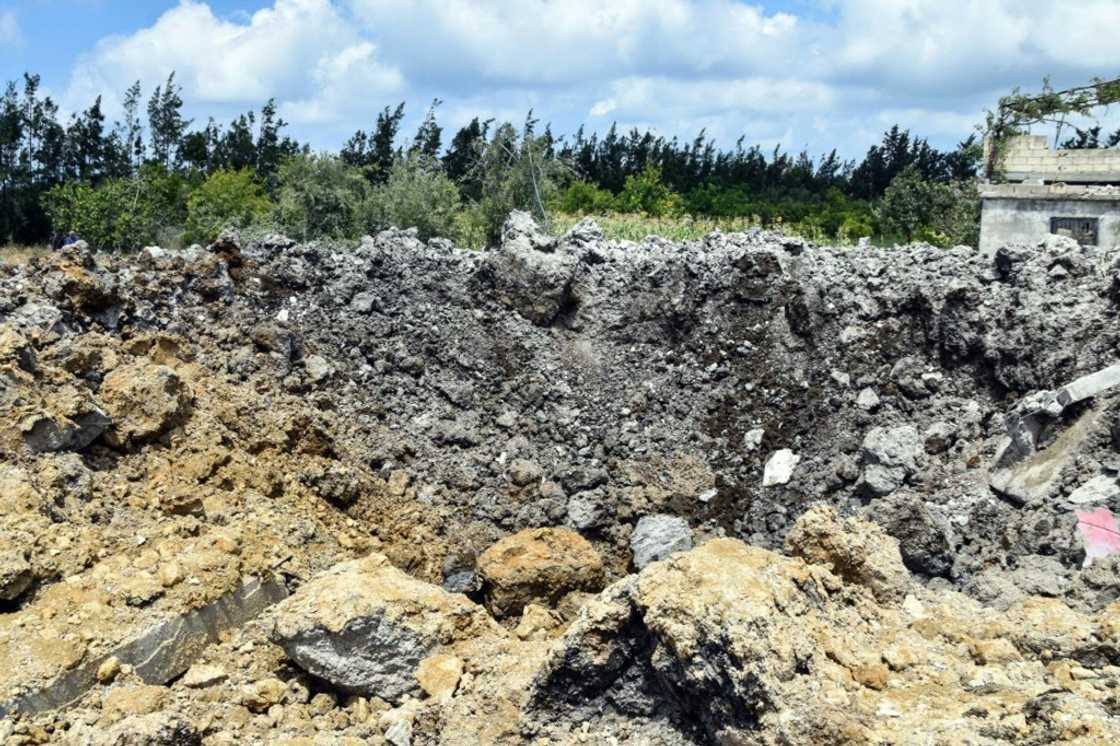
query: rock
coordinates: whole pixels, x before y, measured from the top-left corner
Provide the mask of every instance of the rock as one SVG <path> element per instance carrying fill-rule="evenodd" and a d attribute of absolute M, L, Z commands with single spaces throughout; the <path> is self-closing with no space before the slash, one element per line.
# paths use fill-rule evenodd
<path fill-rule="evenodd" d="M 1067 498 L 1068 502 L 1077 505 L 1104 503 L 1108 502 L 1120 496 L 1120 484 L 1116 475 L 1098 475 L 1078 486 Z"/>
<path fill-rule="evenodd" d="M 169 692 L 165 687 L 157 686 L 119 686 L 110 690 L 103 700 L 101 722 L 106 725 L 110 725 L 130 716 L 139 715 L 147 715 L 161 710 L 168 699 Z"/>
<path fill-rule="evenodd" d="M 867 515 L 871 518 L 896 540 L 904 563 L 910 571 L 932 577 L 937 576 L 948 577 L 954 562 L 954 539 L 949 523 L 938 519 L 932 514 L 922 498 L 915 494 L 898 492 L 884 499 L 874 501 L 868 506 Z"/>
<path fill-rule="evenodd" d="M 523 530 L 496 543 L 479 556 L 478 568 L 483 580 L 487 607 L 498 617 L 519 615 L 526 604 L 535 603 L 552 606 L 564 595 L 575 590 L 595 591 L 602 587 L 604 572 L 602 560 L 597 552 L 588 541 L 571 530 L 562 528 L 538 528 Z"/>
<path fill-rule="evenodd" d="M 630 545 L 633 556 L 633 565 L 640 570 L 654 562 L 665 559 L 676 552 L 692 549 L 693 543 L 691 530 L 686 519 L 670 515 L 643 516 L 638 522 L 630 538 Z"/>
<path fill-rule="evenodd" d="M 542 640 L 551 638 L 562 622 L 557 613 L 536 604 L 528 604 L 523 611 L 521 620 L 515 630 L 515 635 L 522 640 Z"/>
<path fill-rule="evenodd" d="M 576 494 L 568 500 L 567 509 L 568 525 L 578 531 L 585 531 L 602 526 L 608 522 L 609 516 L 604 505 L 603 496 L 597 489 Z"/>
<path fill-rule="evenodd" d="M 451 553 L 445 558 L 442 570 L 443 578 L 442 585 L 443 589 L 451 593 L 472 593 L 478 591 L 483 583 L 476 570 L 477 557 L 471 552 Z"/>
<path fill-rule="evenodd" d="M 360 560 L 342 563 L 309 582 L 276 607 L 271 637 L 298 667 L 348 693 L 378 697 L 397 703 L 416 688 L 415 672 L 420 663 L 438 648 L 460 639 L 501 632 L 484 611 L 464 597 L 414 579 L 393 567 L 384 556 L 375 554 Z"/>
<path fill-rule="evenodd" d="M 440 702 L 450 701 L 456 690 L 463 675 L 463 661 L 459 658 L 454 656 L 437 654 L 424 659 L 417 668 L 416 677 L 421 687 L 428 696 Z"/>
<path fill-rule="evenodd" d="M 906 483 L 907 479 L 918 471 L 924 448 L 923 442 L 915 428 L 909 425 L 890 428 L 877 427 L 869 431 L 864 440 L 862 450 L 864 464 L 863 483 L 866 489 L 873 495 L 886 496 Z"/>
<path fill-rule="evenodd" d="M 541 480 L 543 476 L 543 471 L 540 466 L 534 462 L 523 459 L 515 459 L 510 463 L 508 471 L 511 482 L 517 486 L 526 486 Z"/>
<path fill-rule="evenodd" d="M 219 666 L 200 664 L 195 664 L 190 667 L 180 680 L 183 686 L 194 689 L 210 687 L 225 681 L 228 677 L 226 671 Z"/>
<path fill-rule="evenodd" d="M 571 252 L 551 252 L 552 242 L 540 234 L 539 229 L 528 214 L 514 212 L 503 229 L 503 238 L 499 250 L 488 253 L 476 280 L 499 300 L 536 325 L 549 326 L 577 305 L 574 283 L 579 264 L 579 256 Z"/>
<path fill-rule="evenodd" d="M 87 393 L 71 388 L 62 390 L 49 404 L 51 411 L 41 411 L 30 415 L 19 424 L 24 443 L 35 454 L 67 451 L 82 451 L 103 435 L 114 422 Z"/>
<path fill-rule="evenodd" d="M 880 398 L 874 389 L 868 387 L 861 390 L 857 397 L 857 406 L 864 411 L 871 412 L 877 409 L 880 405 Z"/>
<path fill-rule="evenodd" d="M 61 742 L 67 746 L 199 746 L 202 742 L 202 736 L 188 718 L 177 712 L 160 711 L 151 714 L 130 716 L 109 727 L 98 724 L 91 726 L 78 719 L 65 734 Z"/>
<path fill-rule="evenodd" d="M 30 587 L 34 579 L 32 568 L 27 559 L 27 549 L 11 547 L 0 548 L 0 601 L 14 601 L 24 594 Z"/>
<path fill-rule="evenodd" d="M 924 446 L 926 453 L 933 455 L 942 453 L 952 446 L 956 439 L 957 435 L 956 429 L 948 423 L 942 422 L 935 422 L 928 427 L 924 434 Z"/>
<path fill-rule="evenodd" d="M 803 514 L 797 521 L 786 537 L 785 550 L 792 555 L 801 557 L 810 562 L 828 566 L 832 572 L 846 581 L 868 587 L 880 603 L 898 603 L 905 596 L 910 584 L 910 575 L 903 563 L 897 542 L 873 523 L 851 518 L 841 520 L 830 506 L 817 506 Z"/>
<path fill-rule="evenodd" d="M 98 668 L 96 674 L 97 683 L 106 684 L 111 683 L 123 669 L 119 660 L 116 656 L 110 656 L 101 663 Z"/>
<path fill-rule="evenodd" d="M 906 357 L 899 360 L 891 370 L 891 379 L 906 396 L 913 399 L 923 398 L 929 396 L 930 390 L 923 376 L 926 372 L 926 366 L 918 358 Z"/>
<path fill-rule="evenodd" d="M 252 712 L 266 712 L 269 708 L 282 702 L 287 692 L 287 685 L 282 681 L 276 678 L 266 678 L 242 687 L 241 703 Z"/>
<path fill-rule="evenodd" d="M 765 433 L 765 429 L 757 428 L 748 431 L 744 436 L 743 441 L 744 448 L 749 452 L 753 452 L 760 447 Z"/>
<path fill-rule="evenodd" d="M 792 478 L 794 470 L 800 461 L 800 456 L 789 449 L 782 449 L 773 453 L 764 468 L 763 487 L 778 486 L 788 484 Z"/>
<path fill-rule="evenodd" d="M 331 365 L 322 357 L 318 355 L 310 355 L 304 359 L 304 366 L 310 381 L 315 384 L 319 384 L 326 380 L 332 375 L 333 371 Z"/>
<path fill-rule="evenodd" d="M 166 366 L 146 363 L 136 363 L 117 368 L 107 375 L 100 390 L 100 396 L 113 420 L 113 428 L 105 435 L 111 444 L 117 446 L 130 446 L 155 439 L 179 423 L 191 398 L 188 388 L 175 371 Z"/>

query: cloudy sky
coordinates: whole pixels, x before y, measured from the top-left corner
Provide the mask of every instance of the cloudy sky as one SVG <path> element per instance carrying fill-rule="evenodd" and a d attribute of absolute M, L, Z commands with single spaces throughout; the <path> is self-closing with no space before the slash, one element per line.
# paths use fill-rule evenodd
<path fill-rule="evenodd" d="M 0 81 L 39 71 L 48 90 L 68 111 L 83 108 L 101 92 L 112 115 L 123 90 L 138 78 L 148 91 L 175 69 L 191 116 L 226 118 L 275 96 L 294 133 L 322 148 L 336 148 L 356 127 L 368 127 L 383 106 L 408 101 L 411 128 L 434 97 L 444 100 L 439 119 L 448 127 L 458 127 L 475 115 L 520 121 L 531 107 L 558 132 L 571 132 L 581 124 L 602 132 L 613 122 L 689 137 L 703 127 L 726 146 L 744 134 L 748 142 L 821 152 L 837 146 L 845 156 L 857 157 L 895 121 L 945 147 L 968 135 L 986 107 L 1015 85 L 1033 88 L 1048 74 L 1058 85 L 1120 75 L 1120 0 L 778 0 L 757 3 L 732 0 L 89 0 L 0 0 Z"/>

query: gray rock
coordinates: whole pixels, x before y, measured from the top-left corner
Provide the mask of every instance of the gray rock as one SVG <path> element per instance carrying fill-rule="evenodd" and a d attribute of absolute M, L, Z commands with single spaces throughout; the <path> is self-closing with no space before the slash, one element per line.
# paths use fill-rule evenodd
<path fill-rule="evenodd" d="M 609 517 L 604 505 L 604 497 L 598 489 L 579 493 L 570 498 L 567 504 L 567 524 L 578 531 L 585 531 L 602 526 L 607 522 Z"/>
<path fill-rule="evenodd" d="M 1080 485 L 1068 496 L 1067 500 L 1074 505 L 1096 504 L 1108 502 L 1120 496 L 1120 485 L 1115 475 L 1098 475 Z"/>
<path fill-rule="evenodd" d="M 864 440 L 862 448 L 864 465 L 863 484 L 872 495 L 886 496 L 906 483 L 907 479 L 918 471 L 924 448 L 922 440 L 915 428 L 909 425 L 890 428 L 877 427 L 868 432 Z"/>
<path fill-rule="evenodd" d="M 514 459 L 510 464 L 508 470 L 510 481 L 517 486 L 526 486 L 541 480 L 543 476 L 543 471 L 539 465 L 532 461 L 524 459 Z"/>
<path fill-rule="evenodd" d="M 867 510 L 867 515 L 898 541 L 899 549 L 904 563 L 910 571 L 932 577 L 949 577 L 954 559 L 954 541 L 949 522 L 937 519 L 921 497 L 912 493 L 898 493 L 887 498 L 871 502 Z"/>
<path fill-rule="evenodd" d="M 744 436 L 743 441 L 744 448 L 749 452 L 753 452 L 760 447 L 765 434 L 765 430 L 761 428 L 756 428 L 748 431 Z"/>
<path fill-rule="evenodd" d="M 951 424 L 944 422 L 935 422 L 928 427 L 924 434 L 924 446 L 927 453 L 934 455 L 942 453 L 952 446 L 956 439 L 957 435 L 957 431 Z"/>
<path fill-rule="evenodd" d="M 857 398 L 857 406 L 862 410 L 870 412 L 876 410 L 880 405 L 880 398 L 874 389 L 868 387 L 861 390 Z"/>
<path fill-rule="evenodd" d="M 322 357 L 318 355 L 310 355 L 304 361 L 305 369 L 310 380 L 314 383 L 319 384 L 331 377 L 333 371 L 331 365 Z"/>
<path fill-rule="evenodd" d="M 14 601 L 29 589 L 34 578 L 31 565 L 27 560 L 26 551 L 20 548 L 9 547 L 0 550 L 0 601 Z"/>
<path fill-rule="evenodd" d="M 660 514 L 643 517 L 639 520 L 630 538 L 634 566 L 640 570 L 652 563 L 666 558 L 675 552 L 689 550 L 693 545 L 692 533 L 686 520 L 676 516 Z"/>

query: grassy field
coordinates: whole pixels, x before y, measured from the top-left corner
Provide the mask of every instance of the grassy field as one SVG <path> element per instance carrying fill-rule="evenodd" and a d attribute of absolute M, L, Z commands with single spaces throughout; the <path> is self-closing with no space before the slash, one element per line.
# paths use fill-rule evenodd
<path fill-rule="evenodd" d="M 670 217 L 654 217 L 638 214 L 575 215 L 555 212 L 552 216 L 552 228 L 554 233 L 559 235 L 567 231 L 584 217 L 590 217 L 595 220 L 608 239 L 638 241 L 654 234 L 675 241 L 697 240 L 714 231 L 726 233 L 738 232 L 761 227 L 759 220 L 748 218 L 700 218 L 688 216 Z M 808 226 L 787 224 L 770 226 L 773 230 L 819 242 L 834 244 L 852 243 L 828 237 Z"/>
<path fill-rule="evenodd" d="M 49 246 L 35 246 L 5 245 L 0 247 L 0 264 L 10 264 L 17 265 L 26 264 L 31 258 L 47 256 L 50 252 Z"/>

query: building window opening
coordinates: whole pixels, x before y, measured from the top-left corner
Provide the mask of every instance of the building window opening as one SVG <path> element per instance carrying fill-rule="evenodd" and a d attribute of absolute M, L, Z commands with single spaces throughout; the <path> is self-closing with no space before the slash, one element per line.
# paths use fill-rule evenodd
<path fill-rule="evenodd" d="M 1081 246 L 1098 245 L 1099 218 L 1052 217 L 1050 223 L 1050 230 L 1052 234 L 1064 236 L 1075 239 Z"/>

